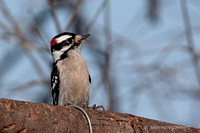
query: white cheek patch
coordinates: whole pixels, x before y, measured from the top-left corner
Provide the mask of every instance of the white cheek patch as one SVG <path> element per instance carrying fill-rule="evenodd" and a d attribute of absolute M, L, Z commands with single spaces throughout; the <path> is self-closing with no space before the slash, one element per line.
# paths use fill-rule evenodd
<path fill-rule="evenodd" d="M 62 48 L 62 49 L 57 51 L 53 51 L 54 62 L 60 59 L 61 55 L 71 47 L 71 45 L 67 46 L 66 46 Z"/>
<path fill-rule="evenodd" d="M 67 45 L 69 46 L 64 46 L 60 51 L 64 52 L 68 50 L 71 46 L 72 45 Z"/>
<path fill-rule="evenodd" d="M 55 51 L 53 52 L 54 62 L 55 62 L 60 59 L 60 56 L 64 53 L 61 51 Z"/>
<path fill-rule="evenodd" d="M 61 43 L 63 41 L 68 40 L 66 39 L 73 37 L 70 35 L 62 35 L 64 36 L 60 36 L 60 37 L 56 39 L 57 43 Z"/>

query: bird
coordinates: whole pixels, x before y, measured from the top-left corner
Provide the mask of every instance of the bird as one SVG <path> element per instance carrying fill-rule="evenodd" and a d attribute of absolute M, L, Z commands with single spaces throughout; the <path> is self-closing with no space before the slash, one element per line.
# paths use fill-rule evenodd
<path fill-rule="evenodd" d="M 89 73 L 88 68 L 85 62 L 81 56 L 80 53 L 83 42 L 90 36 L 90 34 L 80 35 L 73 33 L 68 32 L 64 32 L 59 34 L 52 38 L 51 42 L 50 40 L 50 45 L 51 53 L 53 57 L 53 61 L 51 75 L 51 90 L 53 101 L 53 105 L 64 105 L 62 106 L 73 105 L 78 106 L 82 108 L 87 108 L 89 103 L 89 83 L 91 83 L 91 78 Z"/>

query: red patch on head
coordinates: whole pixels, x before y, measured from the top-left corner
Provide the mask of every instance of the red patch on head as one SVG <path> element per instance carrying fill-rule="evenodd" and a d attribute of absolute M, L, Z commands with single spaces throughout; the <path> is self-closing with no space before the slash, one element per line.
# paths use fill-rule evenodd
<path fill-rule="evenodd" d="M 57 41 L 58 40 L 53 40 L 55 39 L 51 40 L 50 44 L 51 48 Z"/>

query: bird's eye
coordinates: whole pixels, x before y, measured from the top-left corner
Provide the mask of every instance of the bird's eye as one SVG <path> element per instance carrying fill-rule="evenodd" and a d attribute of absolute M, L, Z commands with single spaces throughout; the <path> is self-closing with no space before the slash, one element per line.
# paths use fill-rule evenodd
<path fill-rule="evenodd" d="M 70 38 L 66 40 L 68 44 L 69 43 L 72 43 L 73 39 L 72 41 L 72 38 Z"/>

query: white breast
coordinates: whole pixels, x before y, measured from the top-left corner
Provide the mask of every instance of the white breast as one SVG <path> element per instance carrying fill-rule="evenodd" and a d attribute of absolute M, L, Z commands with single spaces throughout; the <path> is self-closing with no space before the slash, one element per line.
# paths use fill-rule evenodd
<path fill-rule="evenodd" d="M 57 66 L 58 66 L 58 70 L 60 70 L 60 74 L 59 76 L 62 81 L 60 80 L 60 91 L 59 89 L 61 95 L 59 97 L 59 105 L 64 105 L 64 103 L 75 104 L 73 105 L 83 106 L 84 104 L 87 105 L 89 100 L 89 75 L 87 66 L 84 61 L 78 53 L 72 53 L 74 54 L 69 54 L 69 57 L 66 58 L 61 61 L 58 61 Z"/>

